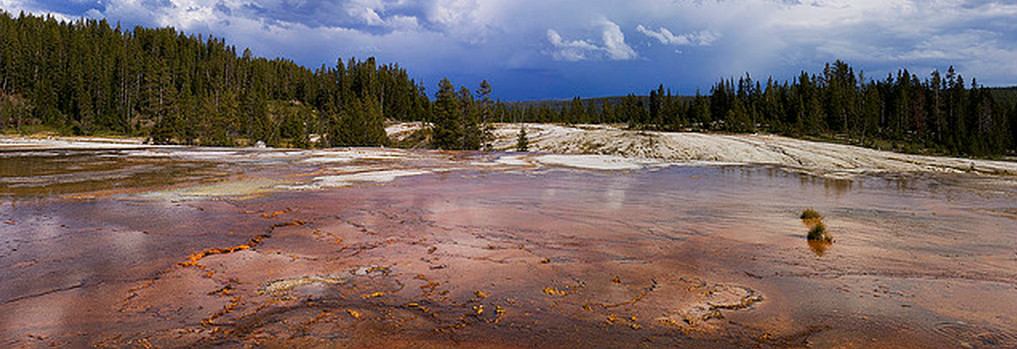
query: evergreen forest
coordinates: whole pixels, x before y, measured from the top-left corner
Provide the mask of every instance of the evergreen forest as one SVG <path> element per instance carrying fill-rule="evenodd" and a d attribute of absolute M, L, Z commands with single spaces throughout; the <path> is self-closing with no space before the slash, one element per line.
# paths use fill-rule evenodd
<path fill-rule="evenodd" d="M 622 124 L 632 129 L 668 131 L 761 132 L 834 141 L 900 151 L 977 156 L 1003 156 L 1017 153 L 1017 89 L 988 88 L 967 80 L 952 67 L 923 76 L 904 70 L 880 78 L 869 77 L 841 61 L 830 63 L 819 74 L 802 73 L 790 81 L 755 80 L 748 75 L 720 80 L 706 93 L 680 97 L 661 85 L 642 96 L 506 103 L 492 100 L 492 86 L 483 80 L 474 91 L 443 78 L 432 96 L 397 63 L 380 64 L 373 58 L 339 60 L 312 70 L 283 58 L 268 59 L 254 56 L 250 50 L 239 52 L 222 39 L 184 34 L 172 28 L 122 28 L 102 20 L 82 19 L 69 22 L 47 17 L 0 12 L 0 133 L 32 133 L 40 130 L 75 135 L 118 135 L 142 137 L 159 144 L 242 146 L 263 142 L 270 146 L 291 147 L 369 146 L 392 145 L 385 132 L 386 121 L 423 121 L 432 125 L 424 135 L 430 147 L 451 150 L 484 148 L 490 140 L 491 122 L 603 123 Z"/>
<path fill-rule="evenodd" d="M 944 74 L 935 69 L 924 79 L 904 69 L 880 79 L 870 79 L 840 60 L 827 65 L 821 74 L 802 73 L 792 81 L 777 82 L 770 78 L 763 82 L 754 80 L 747 75 L 738 79 L 722 79 L 711 88 L 708 94 L 697 93 L 694 97 L 675 95 L 661 85 L 642 96 L 631 94 L 619 97 L 516 103 L 506 108 L 510 121 L 625 124 L 632 129 L 668 131 L 765 132 L 803 138 L 840 142 L 905 152 L 978 156 L 999 156 L 1017 153 L 1017 88 L 988 88 L 977 84 L 974 78 L 968 86 L 963 76 L 949 66 Z"/>

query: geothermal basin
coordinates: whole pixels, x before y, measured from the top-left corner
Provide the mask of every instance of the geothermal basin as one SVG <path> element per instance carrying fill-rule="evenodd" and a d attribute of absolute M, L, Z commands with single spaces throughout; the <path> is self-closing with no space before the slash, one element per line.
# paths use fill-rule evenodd
<path fill-rule="evenodd" d="M 1017 180 L 1009 176 L 949 173 L 851 171 L 834 175 L 778 166 L 728 163 L 671 163 L 606 156 L 414 151 L 384 149 L 278 150 L 122 146 L 99 148 L 9 146 L 0 153 L 0 347 L 191 348 L 402 348 L 748 347 L 779 348 L 1017 348 Z M 835 243 L 810 243 L 800 213 L 808 207 L 819 211 Z"/>

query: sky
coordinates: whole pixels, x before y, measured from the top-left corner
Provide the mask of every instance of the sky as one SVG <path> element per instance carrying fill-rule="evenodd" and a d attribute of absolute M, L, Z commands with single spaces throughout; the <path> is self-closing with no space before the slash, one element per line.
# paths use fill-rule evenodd
<path fill-rule="evenodd" d="M 682 94 L 706 93 L 719 78 L 750 75 L 757 80 L 791 78 L 801 72 L 820 73 L 827 62 L 843 59 L 868 77 L 881 79 L 903 67 L 924 78 L 934 69 L 944 71 L 952 64 L 969 82 L 973 76 L 981 86 L 1017 86 L 1017 1 L 981 0 L 535 0 L 0 0 L 0 8 L 15 15 L 21 11 L 67 19 L 104 18 L 128 28 L 136 26 L 171 26 L 188 33 L 220 36 L 240 50 L 249 47 L 259 57 L 285 57 L 310 68 L 335 64 L 336 59 L 375 57 L 381 63 L 398 63 L 432 93 L 443 76 L 473 89 L 485 78 L 493 85 L 496 99 L 521 100 L 643 94 L 661 84 Z"/>

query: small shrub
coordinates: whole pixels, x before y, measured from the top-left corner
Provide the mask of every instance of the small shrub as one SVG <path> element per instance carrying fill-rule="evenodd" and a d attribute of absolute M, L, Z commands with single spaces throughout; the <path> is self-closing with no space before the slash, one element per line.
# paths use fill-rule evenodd
<path fill-rule="evenodd" d="M 817 222 L 808 232 L 807 239 L 811 241 L 833 242 L 833 237 L 826 230 L 825 224 L 821 222 Z"/>
<path fill-rule="evenodd" d="M 822 218 L 822 215 L 817 211 L 811 208 L 810 208 L 803 211 L 800 216 L 801 219 L 817 219 Z"/>

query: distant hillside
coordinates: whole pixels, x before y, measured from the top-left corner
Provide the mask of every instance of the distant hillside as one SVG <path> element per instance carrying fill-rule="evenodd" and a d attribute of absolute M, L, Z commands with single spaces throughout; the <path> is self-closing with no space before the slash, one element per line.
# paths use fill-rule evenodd
<path fill-rule="evenodd" d="M 510 102 L 505 103 L 511 106 L 524 108 L 532 106 L 536 107 L 545 106 L 558 110 L 570 104 L 572 99 L 547 99 L 545 100 L 533 100 Z M 986 87 L 991 93 L 996 102 L 1011 106 L 1017 103 L 1017 86 L 1009 86 L 1007 87 Z M 625 96 L 608 96 L 602 97 L 581 98 L 585 106 L 594 105 L 598 110 L 606 101 L 612 105 L 620 104 Z M 678 95 L 677 97 L 681 102 L 686 103 L 693 102 L 696 96 Z M 635 95 L 643 103 L 649 103 L 649 95 Z"/>
<path fill-rule="evenodd" d="M 996 87 L 988 88 L 996 102 L 1008 106 L 1014 106 L 1017 102 L 1017 86 L 1012 86 L 1008 87 Z"/>
<path fill-rule="evenodd" d="M 546 106 L 552 109 L 557 110 L 569 105 L 573 101 L 570 99 L 550 99 L 546 100 L 537 100 L 509 102 L 507 104 L 514 107 L 526 108 L 531 106 L 535 107 Z M 605 101 L 611 105 L 616 105 L 621 104 L 625 96 L 608 96 L 604 97 L 580 98 L 586 107 L 592 105 L 599 112 Z M 680 101 L 686 103 L 693 101 L 696 96 L 674 96 Z M 646 95 L 635 95 L 643 104 L 648 104 L 650 96 Z"/>

